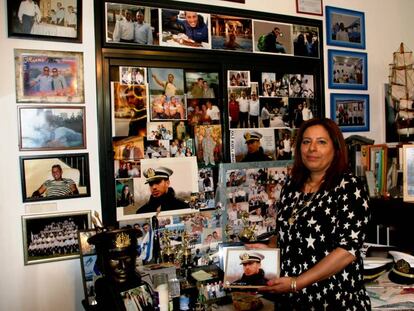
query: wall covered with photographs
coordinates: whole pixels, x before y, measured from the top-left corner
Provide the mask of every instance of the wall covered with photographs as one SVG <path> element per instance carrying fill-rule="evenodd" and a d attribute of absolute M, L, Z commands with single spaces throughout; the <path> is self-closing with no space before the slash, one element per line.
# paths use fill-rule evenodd
<path fill-rule="evenodd" d="M 272 231 L 274 227 L 264 221 L 272 214 L 281 178 L 287 171 L 292 159 L 296 130 L 304 120 L 324 115 L 322 32 L 322 23 L 317 20 L 200 5 L 195 7 L 185 3 L 167 2 L 155 8 L 152 2 L 113 1 L 109 2 L 95 1 L 96 33 L 101 35 L 97 38 L 98 112 L 100 139 L 101 193 L 104 222 L 140 227 L 153 226 L 157 208 L 151 204 L 163 205 L 154 199 L 153 178 L 167 176 L 176 201 L 173 208 L 162 207 L 157 214 L 156 232 L 178 238 L 184 232 L 190 232 L 189 240 L 202 251 L 195 257 L 202 260 L 204 254 L 220 241 L 233 239 L 225 227 L 237 221 L 239 233 L 244 225 L 256 224 L 255 236 Z M 245 180 L 239 184 L 227 187 L 226 164 L 230 165 L 236 175 L 244 174 Z M 256 165 L 256 170 L 246 172 L 246 162 L 267 161 Z M 241 211 L 235 219 L 228 219 L 227 214 L 233 207 Z M 244 198 L 230 198 L 233 192 L 245 192 Z M 249 214 L 242 218 L 244 211 Z"/>

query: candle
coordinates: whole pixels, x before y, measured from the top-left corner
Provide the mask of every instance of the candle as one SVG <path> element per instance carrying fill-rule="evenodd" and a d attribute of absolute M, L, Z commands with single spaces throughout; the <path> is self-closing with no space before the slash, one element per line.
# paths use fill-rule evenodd
<path fill-rule="evenodd" d="M 157 293 L 158 291 L 159 299 L 159 305 L 160 311 L 168 311 L 169 306 L 169 302 L 168 285 L 166 284 L 160 284 L 156 289 Z"/>

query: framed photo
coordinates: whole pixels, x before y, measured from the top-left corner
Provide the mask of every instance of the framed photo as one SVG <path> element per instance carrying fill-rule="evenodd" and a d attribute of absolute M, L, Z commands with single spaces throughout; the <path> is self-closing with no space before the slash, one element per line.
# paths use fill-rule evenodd
<path fill-rule="evenodd" d="M 244 244 L 243 242 L 225 242 L 219 244 L 219 266 L 224 272 L 225 270 L 225 264 L 226 262 L 228 249 L 245 249 Z"/>
<path fill-rule="evenodd" d="M 43 214 L 23 215 L 22 219 L 24 258 L 25 265 L 79 257 L 79 243 L 77 237 L 77 231 L 82 230 L 89 229 L 91 225 L 91 211 L 84 211 L 61 213 L 51 213 Z"/>
<path fill-rule="evenodd" d="M 248 163 L 221 163 L 219 166 L 219 179 L 218 184 L 222 185 L 222 191 L 219 191 L 217 199 L 224 208 L 223 215 L 228 215 L 223 220 L 222 224 L 225 237 L 223 240 L 229 242 L 241 242 L 246 235 L 246 228 L 251 228 L 248 233 L 257 239 L 262 241 L 264 235 L 275 230 L 276 226 L 276 205 L 280 198 L 281 190 L 291 169 L 292 161 L 266 161 L 256 163 L 255 168 Z M 260 196 L 257 192 L 261 192 Z"/>
<path fill-rule="evenodd" d="M 11 0 L 7 0 L 8 36 L 21 38 L 69 42 L 82 43 L 82 0 L 69 0 L 57 2 L 45 1 L 19 0 L 17 1 Z"/>
<path fill-rule="evenodd" d="M 366 45 L 365 40 L 365 16 L 363 12 L 360 12 L 336 7 L 326 6 L 326 18 L 327 40 L 327 44 L 331 45 L 354 48 L 365 49 Z"/>
<path fill-rule="evenodd" d="M 16 99 L 18 103 L 25 103 L 29 102 L 38 103 L 84 103 L 84 97 L 83 57 L 83 52 L 70 52 L 15 49 Z"/>
<path fill-rule="evenodd" d="M 96 253 L 95 246 L 87 242 L 88 238 L 96 234 L 96 229 L 83 229 L 78 231 L 78 239 L 80 254 L 81 269 L 85 296 L 85 299 L 90 306 L 96 303 L 94 287 L 95 280 L 100 277 L 101 273 L 97 267 L 96 262 L 97 257 Z"/>
<path fill-rule="evenodd" d="M 403 201 L 414 201 L 414 145 L 403 145 Z"/>
<path fill-rule="evenodd" d="M 212 49 L 226 50 L 246 52 L 253 52 L 252 43 L 252 19 L 216 14 L 211 14 L 211 27 L 212 45 Z"/>
<path fill-rule="evenodd" d="M 164 182 L 169 184 L 168 195 L 175 193 L 174 200 L 175 204 L 171 204 L 168 208 L 164 206 L 164 209 L 160 209 L 160 216 L 169 216 L 189 213 L 192 211 L 189 204 L 193 194 L 198 192 L 198 169 L 195 155 L 190 157 L 162 158 L 155 157 L 141 160 L 141 178 L 135 178 L 118 180 L 116 187 L 117 199 L 117 220 L 127 220 L 141 218 L 150 218 L 155 215 L 159 206 L 154 206 L 154 198 L 161 192 L 155 189 L 151 190 L 150 184 L 152 176 L 169 173 L 169 178 Z M 128 187 L 129 193 L 127 192 L 126 187 Z"/>
<path fill-rule="evenodd" d="M 370 127 L 369 112 L 369 95 L 363 94 L 345 94 L 331 93 L 331 99 L 330 97 L 331 107 L 331 119 L 336 122 L 343 132 L 352 132 L 369 131 Z"/>
<path fill-rule="evenodd" d="M 151 309 L 155 309 L 156 304 L 152 297 L 150 287 L 145 283 L 139 286 L 120 293 L 122 299 L 124 303 L 126 310 L 130 310 L 132 305 L 138 310 Z"/>
<path fill-rule="evenodd" d="M 253 52 L 261 53 L 284 54 L 289 54 L 293 55 L 293 43 L 292 32 L 293 24 L 288 24 L 265 21 L 253 20 Z"/>
<path fill-rule="evenodd" d="M 22 192 L 23 202 L 30 202 L 48 200 L 54 200 L 85 197 L 90 196 L 89 162 L 87 152 L 80 154 L 61 154 L 34 156 L 20 156 L 20 163 L 22 186 Z"/>
<path fill-rule="evenodd" d="M 322 16 L 323 14 L 323 7 L 322 0 L 296 0 L 296 9 L 297 13 L 301 13 L 313 15 L 317 15 Z"/>
<path fill-rule="evenodd" d="M 197 49 L 211 49 L 210 15 L 210 14 L 203 13 L 192 11 L 183 11 L 167 9 L 160 9 L 159 14 L 161 22 L 160 39 L 160 45 L 163 46 L 188 48 Z M 199 21 L 196 24 L 195 21 Z"/>
<path fill-rule="evenodd" d="M 332 89 L 343 89 L 366 90 L 368 89 L 367 69 L 367 53 L 352 52 L 336 50 L 328 50 L 328 87 Z"/>
<path fill-rule="evenodd" d="M 34 150 L 55 150 L 78 149 L 82 149 L 86 148 L 85 108 L 72 106 L 64 107 L 44 107 L 36 106 L 29 107 L 21 106 L 18 108 L 19 126 L 19 148 L 21 151 Z"/>
<path fill-rule="evenodd" d="M 280 273 L 280 253 L 279 249 L 244 249 L 232 248 L 227 250 L 227 256 L 225 266 L 226 266 L 224 274 L 224 286 L 231 288 L 257 288 L 266 286 L 268 281 L 278 277 Z"/>
<path fill-rule="evenodd" d="M 135 5 L 123 3 L 117 3 L 105 2 L 105 8 L 106 42 L 109 43 L 144 45 L 159 45 L 159 40 L 158 35 L 159 31 L 158 8 L 147 7 L 140 5 Z"/>

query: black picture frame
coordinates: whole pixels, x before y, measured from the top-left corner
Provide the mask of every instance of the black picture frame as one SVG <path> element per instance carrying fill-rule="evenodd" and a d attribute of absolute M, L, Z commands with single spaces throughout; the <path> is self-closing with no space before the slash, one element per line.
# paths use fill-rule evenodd
<path fill-rule="evenodd" d="M 23 21 L 23 15 L 22 18 L 22 22 L 20 22 L 19 15 L 19 10 L 22 2 L 28 2 L 25 0 L 19 1 L 11 0 L 7 0 L 7 11 L 8 37 L 13 37 L 25 39 L 69 42 L 76 43 L 82 43 L 82 0 L 70 0 L 70 7 L 72 7 L 72 19 L 74 13 L 76 16 L 76 24 L 69 24 L 65 20 L 70 15 L 65 12 L 69 9 L 69 5 L 64 9 L 64 17 L 60 25 L 58 24 L 60 20 L 57 13 L 54 18 L 49 11 L 53 10 L 58 11 L 57 7 L 53 9 L 46 6 L 36 5 L 40 14 L 36 13 L 31 22 L 29 14 L 25 19 L 28 21 Z M 32 22 L 30 33 L 28 28 Z M 56 16 L 56 25 L 54 22 Z M 23 29 L 26 25 L 27 29 Z M 74 22 L 72 20 L 68 22 Z"/>
<path fill-rule="evenodd" d="M 70 199 L 71 198 L 89 197 L 90 195 L 89 157 L 87 153 L 81 153 L 77 154 L 56 154 L 48 155 L 26 156 L 21 156 L 20 161 L 22 196 L 23 202 L 32 202 L 50 200 Z M 48 185 L 44 185 L 45 181 L 52 180 L 51 174 L 52 166 L 59 165 L 62 170 L 62 178 L 70 179 L 72 182 L 65 181 L 71 187 L 73 181 L 79 193 L 63 194 L 53 195 L 48 195 Z M 46 189 L 39 190 L 41 187 L 45 187 Z"/>
<path fill-rule="evenodd" d="M 309 32 L 316 33 L 318 41 L 318 54 L 313 56 L 296 53 L 294 47 L 290 48 L 290 53 L 267 53 L 249 52 L 241 50 L 197 48 L 151 45 L 141 45 L 138 49 L 135 44 L 111 43 L 106 41 L 105 1 L 95 0 L 95 20 L 97 55 L 97 98 L 102 104 L 98 105 L 98 116 L 100 127 L 99 143 L 102 150 L 100 161 L 102 211 L 104 223 L 113 223 L 119 221 L 118 214 L 115 189 L 116 181 L 112 146 L 119 138 L 113 138 L 111 111 L 111 99 L 110 88 L 113 82 L 119 81 L 119 67 L 127 66 L 153 68 L 162 68 L 181 69 L 185 72 L 218 72 L 218 82 L 215 95 L 220 112 L 220 124 L 222 128 L 222 136 L 220 140 L 222 155 L 218 160 L 214 159 L 214 169 L 220 163 L 227 163 L 231 161 L 231 136 L 234 131 L 229 131 L 229 121 L 227 71 L 251 71 L 251 89 L 255 90 L 257 94 L 261 94 L 261 86 L 259 82 L 262 76 L 262 72 L 274 72 L 278 74 L 304 75 L 313 77 L 314 98 L 310 104 L 314 116 L 323 116 L 326 108 L 321 103 L 325 102 L 324 85 L 324 53 L 319 52 L 324 33 L 322 21 L 313 19 L 214 6 L 208 5 L 197 5 L 173 1 L 164 1 L 156 5 L 161 12 L 166 10 L 185 11 L 191 11 L 214 15 L 232 16 L 238 20 L 248 20 L 253 18 L 278 25 L 299 25 L 296 30 L 296 37 L 301 32 Z M 285 103 L 271 103 L 272 107 L 284 105 L 287 122 L 293 118 L 295 107 L 299 98 L 295 98 Z M 187 133 L 190 133 L 190 138 L 184 141 L 192 146 L 196 146 L 193 127 L 198 125 L 187 119 Z M 146 131 L 134 130 L 134 136 L 144 140 L 144 145 L 157 146 L 148 144 L 145 139 Z M 139 6 L 154 7 L 153 2 L 142 0 Z M 111 3 L 122 4 L 131 4 L 126 0 L 112 0 Z M 198 161 L 201 168 L 205 167 L 205 163 Z M 291 35 L 292 45 L 295 35 Z M 292 122 L 284 126 L 289 128 Z M 258 100 L 266 102 L 266 98 Z M 146 78 L 151 79 L 149 73 Z"/>
<path fill-rule="evenodd" d="M 91 210 L 77 211 L 59 213 L 52 213 L 25 215 L 22 216 L 22 226 L 23 240 L 24 262 L 25 265 L 54 261 L 59 260 L 71 259 L 79 257 L 79 245 L 76 231 L 88 229 L 91 227 Z M 68 243 L 64 243 L 65 240 L 69 240 Z M 62 228 L 65 224 L 65 229 Z"/>

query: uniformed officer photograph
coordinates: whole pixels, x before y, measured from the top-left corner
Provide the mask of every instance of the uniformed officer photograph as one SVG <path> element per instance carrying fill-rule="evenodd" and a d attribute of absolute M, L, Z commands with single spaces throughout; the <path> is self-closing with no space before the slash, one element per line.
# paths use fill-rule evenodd
<path fill-rule="evenodd" d="M 198 174 L 196 157 L 185 157 L 183 158 L 175 158 L 145 159 L 141 160 L 141 178 L 134 178 L 134 206 L 135 210 L 128 209 L 124 209 L 124 214 L 136 214 L 143 217 L 153 216 L 157 213 L 161 213 L 160 216 L 165 216 L 174 215 L 191 211 L 189 204 L 191 199 L 191 195 L 198 192 Z"/>
<path fill-rule="evenodd" d="M 277 130 L 270 128 L 261 128 L 252 130 L 250 129 L 246 130 L 238 129 L 231 130 L 230 139 L 230 143 L 232 147 L 231 154 L 231 162 L 246 162 L 269 161 L 275 160 L 276 154 L 276 148 L 275 135 Z"/>
<path fill-rule="evenodd" d="M 255 288 L 263 286 L 266 286 L 268 281 L 279 276 L 279 249 L 251 249 L 249 250 L 236 248 L 234 249 L 228 249 L 227 252 L 224 276 L 224 283 L 226 287 L 233 287 L 240 288 L 244 287 L 251 288 Z"/>

